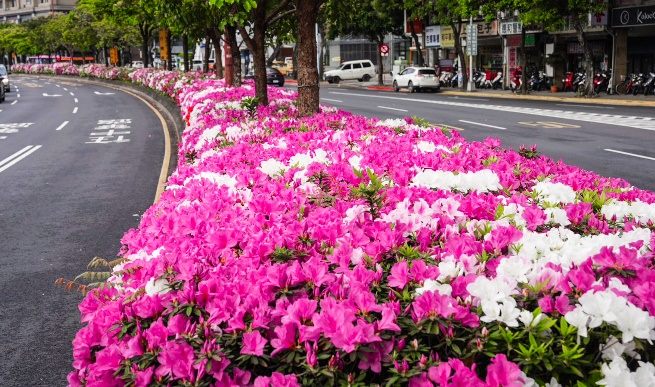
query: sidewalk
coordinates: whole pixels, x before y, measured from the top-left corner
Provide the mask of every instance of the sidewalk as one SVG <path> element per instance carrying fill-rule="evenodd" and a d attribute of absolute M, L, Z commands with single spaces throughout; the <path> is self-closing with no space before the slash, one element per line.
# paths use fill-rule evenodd
<path fill-rule="evenodd" d="M 443 88 L 436 94 L 448 96 L 473 97 L 518 100 L 545 101 L 582 104 L 625 106 L 650 107 L 655 107 L 655 96 L 631 95 L 608 95 L 602 92 L 600 96 L 590 98 L 577 96 L 574 92 L 563 92 L 553 93 L 549 91 L 531 92 L 526 95 L 515 94 L 508 90 L 494 90 L 484 89 L 471 92 L 462 91 L 452 88 Z M 363 89 L 393 92 L 393 88 L 390 85 L 391 81 L 389 76 L 385 75 L 385 85 L 381 86 L 377 85 L 377 80 L 373 80 L 368 82 L 348 81 L 343 81 L 337 85 L 321 81 L 321 87 L 330 87 L 350 89 Z M 295 80 L 286 79 L 287 84 L 297 84 Z M 406 89 L 400 92 L 407 93 Z"/>

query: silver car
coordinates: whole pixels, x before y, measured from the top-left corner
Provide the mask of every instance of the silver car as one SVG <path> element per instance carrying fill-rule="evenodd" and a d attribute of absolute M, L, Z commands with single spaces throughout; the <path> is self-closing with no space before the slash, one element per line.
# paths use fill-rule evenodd
<path fill-rule="evenodd" d="M 2 64 L 0 64 L 0 75 L 2 86 L 5 92 L 10 92 L 10 86 L 7 68 Z"/>
<path fill-rule="evenodd" d="M 410 93 L 421 90 L 428 90 L 439 91 L 440 85 L 435 69 L 428 67 L 406 67 L 401 73 L 393 75 L 393 89 L 397 92 L 402 88 L 407 88 Z"/>

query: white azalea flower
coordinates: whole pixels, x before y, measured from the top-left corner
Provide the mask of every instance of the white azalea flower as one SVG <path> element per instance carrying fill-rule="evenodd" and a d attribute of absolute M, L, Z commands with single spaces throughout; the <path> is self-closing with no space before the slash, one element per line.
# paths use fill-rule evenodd
<path fill-rule="evenodd" d="M 428 279 L 424 281 L 423 286 L 415 290 L 415 295 L 420 295 L 428 291 L 434 292 L 438 292 L 439 294 L 444 295 L 450 296 L 452 293 L 452 289 L 451 285 L 447 284 L 443 284 L 435 280 Z"/>
<path fill-rule="evenodd" d="M 157 294 L 164 294 L 170 291 L 169 282 L 165 279 L 156 279 L 153 277 L 146 283 L 145 290 L 146 294 L 151 296 Z"/>
<path fill-rule="evenodd" d="M 272 177 L 286 170 L 286 165 L 283 163 L 273 158 L 269 159 L 261 162 L 260 166 L 258 169 L 267 175 Z"/>
<path fill-rule="evenodd" d="M 568 185 L 561 183 L 554 183 L 547 181 L 537 182 L 533 188 L 533 191 L 538 193 L 539 198 L 550 203 L 557 204 L 564 203 L 562 204 L 574 203 L 576 196 L 576 192 Z"/>

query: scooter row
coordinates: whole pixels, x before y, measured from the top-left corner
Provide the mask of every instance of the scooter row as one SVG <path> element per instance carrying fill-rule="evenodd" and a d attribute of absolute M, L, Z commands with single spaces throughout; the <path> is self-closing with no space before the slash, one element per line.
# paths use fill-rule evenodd
<path fill-rule="evenodd" d="M 650 72 L 648 73 L 630 74 L 626 79 L 617 86 L 616 91 L 620 94 L 631 94 L 636 95 L 640 94 L 647 95 L 651 94 L 655 95 L 655 72 Z"/>
<path fill-rule="evenodd" d="M 493 79 L 488 79 L 487 72 L 480 70 L 474 70 L 472 79 L 477 89 L 493 89 L 502 88 L 503 78 L 503 73 L 498 71 Z M 442 71 L 440 75 L 439 80 L 441 87 L 450 87 L 457 88 L 459 82 L 458 75 L 456 72 Z"/>

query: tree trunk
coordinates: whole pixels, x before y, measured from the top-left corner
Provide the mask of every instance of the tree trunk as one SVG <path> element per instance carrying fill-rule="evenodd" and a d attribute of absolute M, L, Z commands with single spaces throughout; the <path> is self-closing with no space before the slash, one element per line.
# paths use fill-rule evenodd
<path fill-rule="evenodd" d="M 217 35 L 217 38 L 212 40 L 214 46 L 215 54 L 215 65 L 214 69 L 215 73 L 218 78 L 224 78 L 223 68 L 222 57 L 222 52 L 220 35 Z"/>
<path fill-rule="evenodd" d="M 473 76 L 466 73 L 468 68 L 466 61 L 466 57 L 463 48 L 461 44 L 461 30 L 460 30 L 462 23 L 453 21 L 450 25 L 453 31 L 454 35 L 454 40 L 455 48 L 459 61 L 459 66 L 458 71 L 460 71 L 462 75 L 462 81 L 459 89 L 465 89 L 468 81 L 469 76 Z"/>
<path fill-rule="evenodd" d="M 103 54 L 106 67 L 107 66 L 111 65 L 110 64 L 108 52 L 108 50 L 107 46 L 103 46 Z"/>
<path fill-rule="evenodd" d="M 189 71 L 189 67 L 188 46 L 188 36 L 185 34 L 182 35 L 183 56 L 183 61 L 184 71 Z"/>
<path fill-rule="evenodd" d="M 144 69 L 145 68 L 149 67 L 150 62 L 149 59 L 149 52 L 148 48 L 149 40 L 149 32 L 147 27 L 141 26 L 139 28 L 142 40 L 142 51 Z"/>
<path fill-rule="evenodd" d="M 416 48 L 417 54 L 417 60 L 418 58 L 417 65 L 420 66 L 424 66 L 424 60 L 421 48 L 421 44 L 417 34 L 414 27 L 414 22 L 410 20 L 410 32 L 413 40 L 414 40 Z"/>
<path fill-rule="evenodd" d="M 594 94 L 593 85 L 593 59 L 591 49 L 588 44 L 583 28 L 582 22 L 577 18 L 574 23 L 574 28 L 575 28 L 578 41 L 583 50 L 585 61 L 584 65 L 586 76 L 586 82 L 584 86 L 584 95 L 591 98 Z"/>
<path fill-rule="evenodd" d="M 205 37 L 205 43 L 203 59 L 203 66 L 202 70 L 204 74 L 205 73 L 209 72 L 209 59 L 211 52 L 211 47 L 210 43 L 213 39 L 211 38 L 209 34 Z"/>
<path fill-rule="evenodd" d="M 296 6 L 296 16 L 298 23 L 298 37 L 297 41 L 298 53 L 298 95 L 297 104 L 300 116 L 309 116 L 319 112 L 319 81 L 316 61 L 317 55 L 315 26 L 321 0 L 295 0 Z"/>
<path fill-rule="evenodd" d="M 277 45 L 276 45 L 272 53 L 266 61 L 266 66 L 268 67 L 272 66 L 273 63 L 279 54 L 280 50 L 281 51 L 282 46 L 283 45 L 279 44 Z"/>
<path fill-rule="evenodd" d="M 265 106 L 268 105 L 266 66 L 265 48 L 266 8 L 266 1 L 262 0 L 253 11 L 253 37 L 251 38 L 245 28 L 240 27 L 240 31 L 242 38 L 253 55 L 255 83 L 255 94 L 259 105 Z"/>
<path fill-rule="evenodd" d="M 237 41 L 236 36 L 236 26 L 227 26 L 225 33 L 225 37 L 229 47 L 232 58 L 232 66 L 233 70 L 232 79 L 232 86 L 237 87 L 241 85 L 241 59 L 240 52 Z"/>
<path fill-rule="evenodd" d="M 167 54 L 165 59 L 166 61 L 166 67 L 169 72 L 173 69 L 172 50 L 171 44 L 172 42 L 171 30 L 166 30 L 166 34 Z"/>
<path fill-rule="evenodd" d="M 525 47 L 525 36 L 526 34 L 524 26 L 522 26 L 520 52 L 520 62 L 522 67 L 521 74 L 521 79 L 520 94 L 527 94 L 527 70 L 526 66 L 527 58 Z"/>

